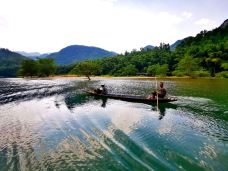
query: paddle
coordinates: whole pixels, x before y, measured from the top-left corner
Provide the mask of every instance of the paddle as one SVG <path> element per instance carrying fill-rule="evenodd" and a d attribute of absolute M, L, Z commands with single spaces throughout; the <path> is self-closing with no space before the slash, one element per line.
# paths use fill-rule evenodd
<path fill-rule="evenodd" d="M 158 105 L 158 86 L 156 77 L 155 75 L 156 87 L 156 92 L 157 104 L 157 112 L 159 110 Z"/>

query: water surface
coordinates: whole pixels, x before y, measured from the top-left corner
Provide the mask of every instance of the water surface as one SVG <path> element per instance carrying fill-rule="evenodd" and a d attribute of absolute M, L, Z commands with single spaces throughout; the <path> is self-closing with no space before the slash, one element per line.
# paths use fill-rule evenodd
<path fill-rule="evenodd" d="M 89 81 L 81 79 L 65 79 L 29 80 L 23 79 L 0 79 L 0 171 L 11 170 L 15 171 L 22 170 L 127 170 L 219 170 L 228 170 L 228 93 L 227 88 L 228 80 L 202 79 L 190 79 L 164 80 L 167 89 L 169 94 L 177 96 L 179 100 L 173 103 L 159 104 L 158 112 L 155 104 L 147 104 L 108 99 L 101 99 L 88 96 L 83 92 L 84 89 L 97 87 L 101 84 L 106 84 L 111 93 L 139 95 L 148 95 L 155 86 L 155 80 L 125 80 L 105 79 Z"/>

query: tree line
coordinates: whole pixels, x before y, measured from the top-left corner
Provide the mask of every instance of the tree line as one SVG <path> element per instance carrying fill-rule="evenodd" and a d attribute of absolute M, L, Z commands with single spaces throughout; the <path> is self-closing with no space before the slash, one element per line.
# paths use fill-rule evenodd
<path fill-rule="evenodd" d="M 152 49 L 142 48 L 138 51 L 134 49 L 130 52 L 125 52 L 124 54 L 120 54 L 114 57 L 108 57 L 100 59 L 78 62 L 79 63 L 63 66 L 55 66 L 53 59 L 40 59 L 36 61 L 24 61 L 21 66 L 20 73 L 23 75 L 30 75 L 47 76 L 54 73 L 61 74 L 73 74 L 84 75 L 90 78 L 91 75 L 100 75 L 123 76 L 134 76 L 138 75 L 157 76 L 179 76 L 202 77 L 223 77 L 228 78 L 228 27 L 224 28 L 219 27 L 211 31 L 202 31 L 194 37 L 190 37 L 183 39 L 173 52 L 171 49 L 169 44 L 161 43 L 159 46 Z"/>
<path fill-rule="evenodd" d="M 228 27 L 224 28 L 219 27 L 211 31 L 202 31 L 194 37 L 190 37 L 183 39 L 174 51 L 171 50 L 169 44 L 161 43 L 159 47 L 156 47 L 152 49 L 148 49 L 142 48 L 138 51 L 133 49 L 131 52 L 126 52 L 115 57 L 111 57 L 90 61 L 81 62 L 76 64 L 75 69 L 71 71 L 73 73 L 86 75 L 83 70 L 78 71 L 77 67 L 88 69 L 87 63 L 93 64 L 100 69 L 95 72 L 90 74 L 99 75 L 128 76 L 142 75 L 155 76 L 179 76 L 202 77 L 223 77 L 228 78 Z M 84 65 L 86 67 L 81 67 Z"/>

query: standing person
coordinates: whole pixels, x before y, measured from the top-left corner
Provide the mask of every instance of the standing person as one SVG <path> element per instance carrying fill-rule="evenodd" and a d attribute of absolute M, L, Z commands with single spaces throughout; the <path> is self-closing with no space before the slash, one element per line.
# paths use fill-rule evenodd
<path fill-rule="evenodd" d="M 162 82 L 160 82 L 160 86 L 158 90 L 153 92 L 151 97 L 150 95 L 148 98 L 151 99 L 155 99 L 155 96 L 156 98 L 158 94 L 158 98 L 164 98 L 166 95 L 166 89 L 164 87 L 164 83 Z"/>

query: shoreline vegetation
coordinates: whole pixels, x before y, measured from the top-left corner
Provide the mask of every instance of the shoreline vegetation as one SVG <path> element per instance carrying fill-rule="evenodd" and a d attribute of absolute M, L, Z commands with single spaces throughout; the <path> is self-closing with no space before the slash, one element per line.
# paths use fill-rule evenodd
<path fill-rule="evenodd" d="M 156 77 L 150 76 L 111 76 L 106 75 L 102 76 L 91 76 L 90 78 L 91 80 L 106 79 L 116 79 L 133 80 L 155 80 L 155 78 L 159 80 L 163 79 L 167 80 L 178 79 L 226 79 L 228 78 L 214 77 L 196 77 L 184 76 L 180 77 L 174 76 L 160 76 Z M 71 74 L 69 75 L 53 75 L 46 77 L 16 77 L 18 78 L 29 79 L 33 80 L 34 79 L 42 80 L 43 79 L 49 79 L 66 78 L 70 78 L 68 79 L 75 78 L 88 80 L 89 79 L 85 76 L 75 75 Z"/>

